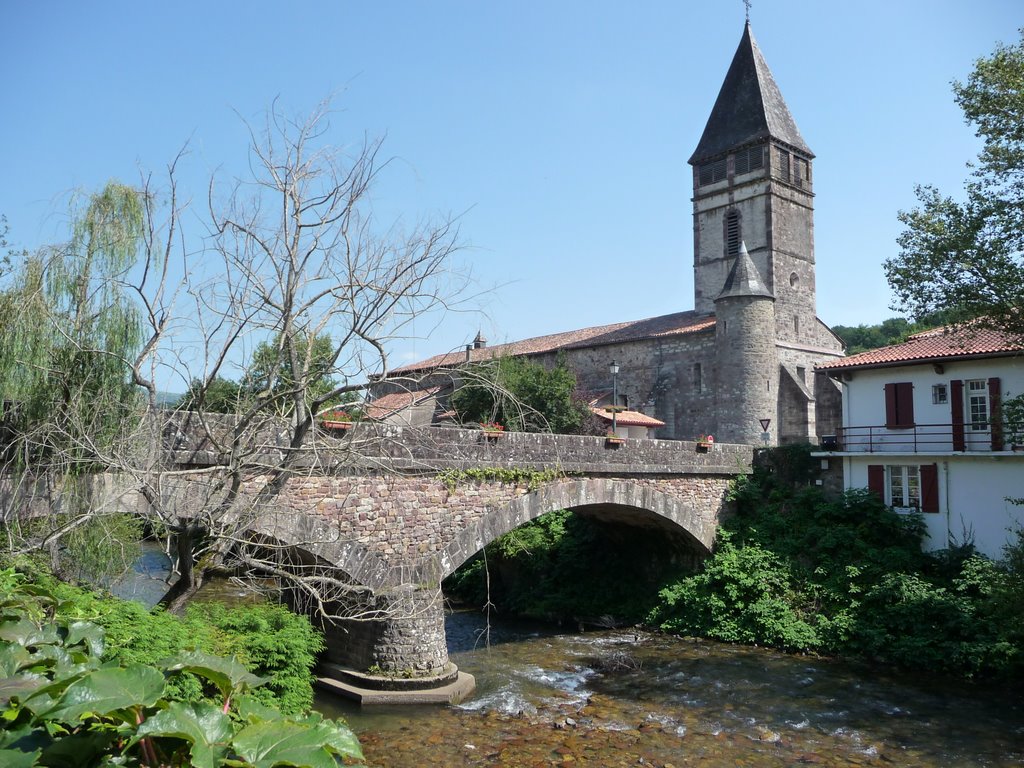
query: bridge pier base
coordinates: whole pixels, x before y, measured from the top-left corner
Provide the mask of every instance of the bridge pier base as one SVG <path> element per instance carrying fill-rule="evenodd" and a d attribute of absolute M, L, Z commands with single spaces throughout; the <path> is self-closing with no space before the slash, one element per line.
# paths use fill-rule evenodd
<path fill-rule="evenodd" d="M 320 687 L 365 703 L 417 703 L 457 702 L 470 693 L 476 685 L 473 677 L 458 670 L 448 657 L 444 620 L 443 597 L 439 589 L 404 584 L 376 597 L 375 613 L 381 618 L 367 619 L 335 619 L 324 627 L 326 644 L 325 660 L 320 664 L 317 682 Z"/>

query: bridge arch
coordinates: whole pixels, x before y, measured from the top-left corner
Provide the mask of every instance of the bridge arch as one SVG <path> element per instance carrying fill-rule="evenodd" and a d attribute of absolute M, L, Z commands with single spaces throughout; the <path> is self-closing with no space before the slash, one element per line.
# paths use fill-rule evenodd
<path fill-rule="evenodd" d="M 604 510 L 607 518 L 609 510 L 618 510 L 610 515 L 624 522 L 641 523 L 659 523 L 680 531 L 701 554 L 710 554 L 718 521 L 703 515 L 693 502 L 634 481 L 605 478 L 583 478 L 548 484 L 489 511 L 487 515 L 458 534 L 437 554 L 433 570 L 442 580 L 450 575 L 470 558 L 496 539 L 521 525 L 547 513 L 563 509 L 585 512 Z"/>

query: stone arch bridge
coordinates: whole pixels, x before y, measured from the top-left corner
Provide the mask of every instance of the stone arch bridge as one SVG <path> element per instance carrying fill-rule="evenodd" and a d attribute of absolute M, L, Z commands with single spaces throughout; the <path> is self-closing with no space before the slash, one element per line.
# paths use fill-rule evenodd
<path fill-rule="evenodd" d="M 514 433 L 491 436 L 478 430 L 381 428 L 359 425 L 343 436 L 328 451 L 348 458 L 331 469 L 331 461 L 320 461 L 322 469 L 291 478 L 276 498 L 273 510 L 262 514 L 251 527 L 255 536 L 289 549 L 298 563 L 329 569 L 367 593 L 380 613 L 373 620 L 343 619 L 327 626 L 327 675 L 358 687 L 400 687 L 449 691 L 459 674 L 448 658 L 440 582 L 495 538 L 549 511 L 567 509 L 675 535 L 698 557 L 710 550 L 732 478 L 751 471 L 752 447 L 719 444 L 705 450 L 691 442 L 638 439 L 615 445 L 601 437 Z"/>

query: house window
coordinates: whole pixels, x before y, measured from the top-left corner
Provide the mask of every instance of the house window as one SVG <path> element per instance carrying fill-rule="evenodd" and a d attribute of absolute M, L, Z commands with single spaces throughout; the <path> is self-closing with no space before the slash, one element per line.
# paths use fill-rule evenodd
<path fill-rule="evenodd" d="M 868 488 L 885 503 L 901 511 L 917 510 L 926 513 L 939 513 L 939 498 L 938 465 L 933 463 L 919 466 L 909 465 L 868 465 Z"/>
<path fill-rule="evenodd" d="M 736 256 L 739 252 L 741 237 L 740 216 L 737 210 L 730 210 L 725 217 L 726 252 L 728 256 Z"/>
<path fill-rule="evenodd" d="M 946 404 L 948 400 L 947 384 L 943 383 L 941 384 L 936 384 L 932 386 L 932 400 L 933 404 Z"/>
<path fill-rule="evenodd" d="M 966 381 L 967 395 L 967 421 L 971 431 L 986 431 L 989 427 L 989 412 L 988 385 L 985 379 Z"/>
<path fill-rule="evenodd" d="M 885 398 L 885 413 L 886 417 L 885 426 L 891 429 L 906 429 L 914 426 L 913 400 L 913 384 L 908 382 L 886 384 L 884 388 Z"/>
<path fill-rule="evenodd" d="M 698 175 L 698 182 L 701 186 L 715 183 L 726 178 L 726 159 L 722 158 L 699 166 Z"/>
<path fill-rule="evenodd" d="M 895 465 L 886 465 L 886 503 L 899 510 L 921 509 L 921 482 L 919 466 Z"/>

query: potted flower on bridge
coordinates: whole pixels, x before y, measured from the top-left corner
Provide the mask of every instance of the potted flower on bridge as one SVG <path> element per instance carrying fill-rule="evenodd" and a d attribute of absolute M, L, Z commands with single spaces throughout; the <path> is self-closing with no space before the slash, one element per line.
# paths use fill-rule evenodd
<path fill-rule="evenodd" d="M 324 412 L 320 416 L 320 422 L 322 427 L 329 430 L 335 430 L 344 431 L 352 428 L 354 424 L 352 416 L 349 412 L 341 409 L 335 409 Z"/>
<path fill-rule="evenodd" d="M 697 438 L 696 447 L 697 452 L 706 453 L 712 449 L 714 445 L 714 436 L 709 434 L 707 435 L 702 434 Z"/>
<path fill-rule="evenodd" d="M 606 435 L 605 440 L 606 446 L 619 446 L 627 442 L 627 438 L 619 435 L 609 430 Z"/>
<path fill-rule="evenodd" d="M 505 434 L 505 426 L 496 422 L 480 422 L 480 427 L 485 438 L 496 440 Z"/>

